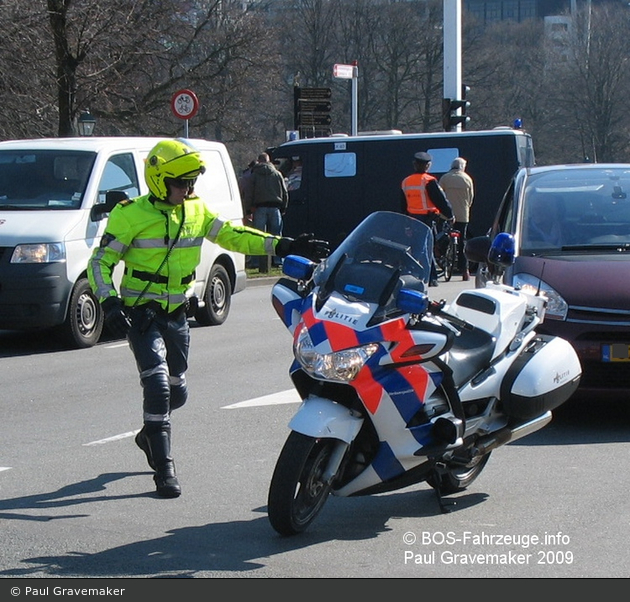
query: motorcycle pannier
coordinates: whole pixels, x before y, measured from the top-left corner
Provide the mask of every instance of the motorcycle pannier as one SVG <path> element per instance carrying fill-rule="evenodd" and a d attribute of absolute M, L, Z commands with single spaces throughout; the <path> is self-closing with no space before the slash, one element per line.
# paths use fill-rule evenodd
<path fill-rule="evenodd" d="M 566 401 L 577 389 L 581 374 L 581 368 L 576 355 L 567 341 L 558 337 L 539 335 L 533 344 L 523 351 L 507 372 L 501 387 L 501 400 L 506 414 L 512 418 L 527 420 L 541 415 L 556 408 Z"/>

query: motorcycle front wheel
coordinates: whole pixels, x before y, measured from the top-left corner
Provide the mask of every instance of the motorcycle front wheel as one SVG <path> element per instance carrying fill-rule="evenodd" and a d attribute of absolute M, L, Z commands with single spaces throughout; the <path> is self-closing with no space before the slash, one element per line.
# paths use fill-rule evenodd
<path fill-rule="evenodd" d="M 322 477 L 328 464 L 332 451 L 337 443 L 335 440 L 314 438 L 292 431 L 287 439 L 276 464 L 272 478 L 268 495 L 268 518 L 273 528 L 282 535 L 294 535 L 302 532 L 309 526 L 319 513 L 327 499 L 332 485 L 323 481 Z"/>
<path fill-rule="evenodd" d="M 488 462 L 491 452 L 481 456 L 477 456 L 467 464 L 463 464 L 459 462 L 447 462 L 445 466 L 439 472 L 433 473 L 427 478 L 427 483 L 442 494 L 446 495 L 458 492 L 467 488 L 480 474 Z"/>

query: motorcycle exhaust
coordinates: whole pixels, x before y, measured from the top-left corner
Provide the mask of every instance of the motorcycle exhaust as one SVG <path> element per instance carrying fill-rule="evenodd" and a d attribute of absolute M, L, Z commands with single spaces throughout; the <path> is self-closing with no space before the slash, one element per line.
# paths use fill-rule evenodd
<path fill-rule="evenodd" d="M 531 420 L 523 423 L 513 428 L 505 427 L 492 434 L 481 437 L 476 443 L 475 448 L 480 455 L 484 455 L 497 448 L 511 442 L 515 441 L 535 432 L 548 424 L 552 418 L 551 412 L 547 411 L 546 413 Z"/>

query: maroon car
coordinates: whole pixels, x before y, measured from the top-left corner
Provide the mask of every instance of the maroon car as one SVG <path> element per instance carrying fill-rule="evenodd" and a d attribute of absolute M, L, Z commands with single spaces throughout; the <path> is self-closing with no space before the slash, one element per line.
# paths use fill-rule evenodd
<path fill-rule="evenodd" d="M 546 317 L 540 331 L 560 336 L 570 341 L 579 355 L 583 370 L 579 390 L 595 393 L 630 394 L 630 196 L 630 164 L 576 164 L 525 168 L 517 172 L 503 199 L 488 236 L 468 240 L 466 252 L 470 259 L 479 263 L 475 286 L 483 286 L 486 280 L 493 277 L 492 270 L 483 260 L 490 241 L 499 231 L 514 234 L 516 245 L 516 262 L 505 274 L 503 280 L 514 285 L 539 290 L 549 299 Z"/>

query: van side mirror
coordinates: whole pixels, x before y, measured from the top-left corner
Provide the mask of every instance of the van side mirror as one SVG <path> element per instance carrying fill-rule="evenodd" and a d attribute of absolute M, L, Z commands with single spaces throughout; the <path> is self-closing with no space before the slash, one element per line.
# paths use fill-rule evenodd
<path fill-rule="evenodd" d="M 127 200 L 128 196 L 125 192 L 118 190 L 111 190 L 106 192 L 104 203 L 97 203 L 92 207 L 90 216 L 92 221 L 99 221 L 105 218 L 105 214 L 109 214 L 116 204 L 123 200 Z"/>

